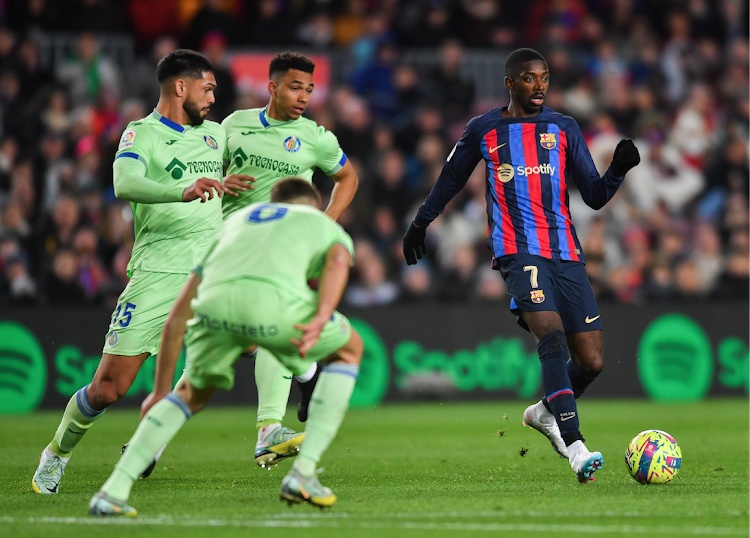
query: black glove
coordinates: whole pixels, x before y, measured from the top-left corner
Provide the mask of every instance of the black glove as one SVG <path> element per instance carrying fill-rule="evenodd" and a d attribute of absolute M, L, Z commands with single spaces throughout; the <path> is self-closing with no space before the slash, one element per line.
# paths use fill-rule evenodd
<path fill-rule="evenodd" d="M 613 174 L 618 177 L 622 177 L 631 169 L 640 163 L 640 156 L 638 150 L 631 139 L 623 139 L 618 144 L 614 152 L 610 168 Z"/>
<path fill-rule="evenodd" d="M 408 265 L 413 265 L 417 263 L 417 259 L 422 259 L 422 257 L 427 255 L 427 250 L 425 242 L 426 228 L 421 228 L 412 223 L 403 238 L 403 250 L 406 261 Z"/>

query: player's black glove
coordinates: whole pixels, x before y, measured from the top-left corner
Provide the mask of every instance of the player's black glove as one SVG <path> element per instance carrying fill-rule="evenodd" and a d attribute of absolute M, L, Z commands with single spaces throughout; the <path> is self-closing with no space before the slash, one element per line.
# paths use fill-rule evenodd
<path fill-rule="evenodd" d="M 614 152 L 610 168 L 613 174 L 618 177 L 624 176 L 628 171 L 640 163 L 640 156 L 638 150 L 631 139 L 623 139 L 618 144 Z"/>
<path fill-rule="evenodd" d="M 418 227 L 412 222 L 403 238 L 403 250 L 406 261 L 408 265 L 413 265 L 417 263 L 417 259 L 422 259 L 422 257 L 427 255 L 427 249 L 425 241 L 426 229 Z"/>

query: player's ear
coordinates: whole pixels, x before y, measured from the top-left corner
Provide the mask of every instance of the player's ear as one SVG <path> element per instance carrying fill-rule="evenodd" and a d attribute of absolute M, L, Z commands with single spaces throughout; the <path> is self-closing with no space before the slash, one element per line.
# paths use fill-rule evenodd
<path fill-rule="evenodd" d="M 185 80 L 179 78 L 175 80 L 174 85 L 175 92 L 178 97 L 184 97 L 187 91 L 187 85 Z"/>
<path fill-rule="evenodd" d="M 511 91 L 515 90 L 514 89 L 514 82 L 512 78 L 505 75 L 504 79 L 504 83 L 507 89 Z"/>
<path fill-rule="evenodd" d="M 278 86 L 276 82 L 273 80 L 269 80 L 268 87 L 268 91 L 270 96 L 276 97 L 276 91 Z"/>

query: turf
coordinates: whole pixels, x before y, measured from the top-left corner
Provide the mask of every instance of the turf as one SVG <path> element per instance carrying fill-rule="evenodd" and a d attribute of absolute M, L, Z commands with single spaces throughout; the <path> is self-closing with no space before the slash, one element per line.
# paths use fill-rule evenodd
<path fill-rule="evenodd" d="M 56 428 L 61 411 L 0 418 L 3 464 L 0 470 L 0 536 L 100 537 L 141 536 L 250 536 L 359 537 L 404 536 L 431 537 L 481 535 L 530 536 L 684 536 L 695 535 L 748 536 L 748 400 L 723 399 L 691 404 L 659 404 L 642 401 L 583 401 L 578 405 L 588 448 L 601 451 L 606 461 L 597 482 L 579 486 L 566 460 L 559 458 L 540 434 L 520 425 L 525 402 L 459 403 L 396 405 L 351 411 L 322 463 L 321 481 L 340 497 L 334 508 L 324 512 L 309 506 L 288 507 L 277 499 L 278 486 L 290 463 L 263 472 L 254 465 L 254 408 L 210 408 L 187 423 L 164 454 L 152 477 L 135 485 L 130 501 L 140 512 L 135 520 L 102 520 L 86 516 L 87 501 L 110 474 L 122 444 L 135 431 L 137 411 L 110 409 L 86 436 L 69 465 L 59 495 L 34 495 L 29 484 L 40 452 Z M 624 462 L 624 449 L 636 432 L 653 428 L 669 431 L 681 445 L 684 463 L 677 477 L 665 486 L 641 486 L 629 477 Z M 300 427 L 291 419 L 288 426 Z"/>

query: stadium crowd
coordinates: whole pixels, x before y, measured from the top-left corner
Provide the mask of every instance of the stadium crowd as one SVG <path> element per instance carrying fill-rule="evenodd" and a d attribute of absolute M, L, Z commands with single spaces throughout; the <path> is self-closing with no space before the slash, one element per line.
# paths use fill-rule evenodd
<path fill-rule="evenodd" d="M 158 58 L 180 46 L 201 50 L 215 66 L 219 87 L 211 118 L 220 122 L 232 110 L 266 105 L 267 100 L 235 85 L 227 63 L 234 49 L 286 50 L 345 53 L 350 63 L 347 73 L 307 115 L 335 133 L 358 173 L 361 186 L 353 204 L 340 220 L 355 239 L 356 263 L 344 302 L 359 306 L 428 301 L 507 301 L 503 280 L 489 265 L 484 177 L 481 163 L 465 187 L 428 231 L 429 258 L 412 267 L 404 265 L 400 239 L 470 117 L 508 103 L 500 72 L 495 99 L 479 99 L 461 64 L 466 51 L 485 50 L 506 53 L 520 46 L 532 46 L 547 56 L 552 82 L 545 104 L 578 120 L 600 172 L 605 172 L 618 139 L 633 137 L 643 159 L 613 200 L 599 213 L 588 209 L 570 184 L 571 211 L 586 257 L 588 274 L 599 300 L 635 304 L 666 300 L 747 300 L 750 265 L 748 202 L 749 51 L 747 2 L 734 0 L 260 0 L 256 2 L 233 0 L 128 0 L 7 0 L 0 11 L 0 305 L 112 305 L 124 287 L 133 234 L 131 207 L 113 197 L 111 163 L 125 124 L 148 114 L 159 98 L 154 72 Z M 136 59 L 123 69 L 98 51 L 99 36 L 115 32 L 135 35 Z M 78 43 L 74 54 L 47 67 L 42 60 L 42 37 L 70 31 Z M 441 61 L 427 70 L 402 60 L 411 48 L 432 49 Z M 330 190 L 330 179 L 315 176 L 317 185 Z"/>

